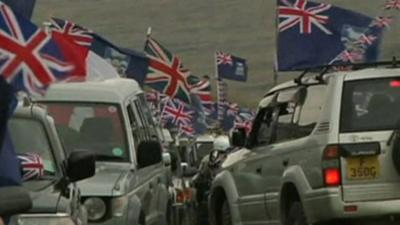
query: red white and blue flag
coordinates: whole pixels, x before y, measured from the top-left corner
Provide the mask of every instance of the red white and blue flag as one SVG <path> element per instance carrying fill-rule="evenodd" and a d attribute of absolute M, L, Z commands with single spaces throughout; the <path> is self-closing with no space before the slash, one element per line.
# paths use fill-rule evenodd
<path fill-rule="evenodd" d="M 90 30 L 80 26 L 70 21 L 56 18 L 52 18 L 51 20 L 51 24 L 50 28 L 53 30 L 51 31 L 62 34 L 66 38 L 78 45 L 85 46 L 89 48 L 93 42 L 94 40 L 93 36 L 93 32 Z"/>
<path fill-rule="evenodd" d="M 229 54 L 222 52 L 216 52 L 215 58 L 216 62 L 217 70 L 217 74 L 218 78 L 222 78 L 239 81 L 245 81 L 247 80 L 248 70 L 247 62 L 245 59 Z"/>
<path fill-rule="evenodd" d="M 164 106 L 162 113 L 162 120 L 167 123 L 169 123 L 178 127 L 182 126 L 183 125 L 187 126 L 191 124 L 192 124 L 192 120 L 195 113 L 187 104 L 178 100 L 170 99 Z"/>
<path fill-rule="evenodd" d="M 75 49 L 72 48 L 61 39 L 54 39 L 48 34 L 42 31 L 28 20 L 12 11 L 8 6 L 0 2 L 0 73 L 6 81 L 13 86 L 15 91 L 26 91 L 29 93 L 38 93 L 43 94 L 43 91 L 52 83 L 69 79 L 73 76 L 86 76 L 86 74 L 76 74 L 77 71 L 86 71 L 85 62 L 78 58 L 73 57 Z"/>
<path fill-rule="evenodd" d="M 25 154 L 22 154 L 18 155 L 22 169 L 22 177 L 23 181 L 38 179 L 42 178 L 44 175 L 44 164 L 43 160 L 40 155 L 39 155 L 35 153 L 29 153 Z"/>
<path fill-rule="evenodd" d="M 299 70 L 310 68 L 314 68 L 326 65 L 343 64 L 343 62 L 373 62 L 377 60 L 379 49 L 379 45 L 382 35 L 383 28 L 389 26 L 391 18 L 381 17 L 375 19 L 371 17 L 356 12 L 341 8 L 328 4 L 315 2 L 307 0 L 278 0 L 277 14 L 278 20 L 278 32 L 277 62 L 278 70 L 282 71 Z"/>
<path fill-rule="evenodd" d="M 190 93 L 190 86 L 188 80 L 189 72 L 183 69 L 182 60 L 167 50 L 163 46 L 153 39 L 149 37 L 145 45 L 145 51 L 150 58 L 149 67 L 149 72 L 146 79 L 145 83 L 152 88 L 162 93 L 164 93 L 172 98 L 176 98 L 184 102 L 189 103 L 191 102 Z"/>

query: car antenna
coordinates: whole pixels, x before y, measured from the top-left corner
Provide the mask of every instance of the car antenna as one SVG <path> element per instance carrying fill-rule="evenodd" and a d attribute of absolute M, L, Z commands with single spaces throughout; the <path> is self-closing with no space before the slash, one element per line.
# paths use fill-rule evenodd
<path fill-rule="evenodd" d="M 395 55 L 394 57 L 393 55 L 392 60 L 392 66 L 393 68 L 397 68 L 397 64 L 398 62 Z"/>

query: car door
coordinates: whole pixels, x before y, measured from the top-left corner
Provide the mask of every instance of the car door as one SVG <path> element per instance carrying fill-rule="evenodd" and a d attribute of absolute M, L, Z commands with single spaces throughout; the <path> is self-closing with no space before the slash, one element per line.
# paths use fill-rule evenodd
<path fill-rule="evenodd" d="M 159 211 L 155 210 L 157 202 L 157 197 L 156 184 L 154 175 L 154 165 L 143 168 L 136 167 L 134 171 L 134 179 L 131 179 L 132 194 L 136 194 L 140 198 L 143 210 L 146 216 L 146 221 L 152 221 L 156 219 Z M 143 114 L 138 108 L 140 106 L 137 102 L 136 98 L 130 100 L 128 105 L 126 109 L 128 114 L 131 127 L 131 133 L 133 137 L 134 141 L 135 151 L 134 157 L 135 157 L 134 161 L 137 162 L 137 153 L 138 145 L 143 141 L 150 140 L 151 135 L 146 126 Z"/>
<path fill-rule="evenodd" d="M 263 176 L 263 159 L 269 156 L 269 147 L 268 145 L 270 137 L 266 132 L 272 124 L 271 119 L 273 109 L 269 106 L 275 97 L 271 96 L 263 100 L 256 116 L 252 130 L 249 139 L 250 147 L 251 151 L 247 155 L 245 159 L 235 164 L 231 170 L 239 196 L 238 203 L 242 222 L 246 224 L 264 224 L 270 219 L 266 209 L 265 204 L 264 194 L 268 189 L 267 177 Z"/>
<path fill-rule="evenodd" d="M 165 205 L 168 198 L 166 190 L 167 190 L 167 171 L 165 167 L 162 162 L 158 163 L 142 169 L 147 175 L 150 174 L 150 181 L 149 179 L 152 195 L 153 197 L 151 202 L 150 211 L 155 212 L 154 217 L 155 220 L 158 220 L 160 215 L 165 214 Z M 137 100 L 134 102 L 137 113 L 141 119 L 143 123 L 143 128 L 149 140 L 154 140 L 160 142 L 160 138 L 155 124 L 153 118 L 152 114 L 148 106 L 143 94 L 137 95 Z"/>

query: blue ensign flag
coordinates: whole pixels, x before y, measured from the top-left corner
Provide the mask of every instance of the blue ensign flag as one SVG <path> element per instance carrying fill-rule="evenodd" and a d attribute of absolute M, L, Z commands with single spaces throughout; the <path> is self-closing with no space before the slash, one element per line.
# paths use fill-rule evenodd
<path fill-rule="evenodd" d="M 33 11 L 36 1 L 37 0 L 0 0 L 10 7 L 11 7 L 11 9 L 17 12 L 21 15 L 29 19 L 32 17 Z"/>
<path fill-rule="evenodd" d="M 248 68 L 246 60 L 242 58 L 221 52 L 216 52 L 216 58 L 215 56 L 216 61 L 218 77 L 227 79 L 231 80 L 242 81 L 246 81 L 247 79 Z"/>
<path fill-rule="evenodd" d="M 115 67 L 120 75 L 124 75 L 128 78 L 135 79 L 143 87 L 148 71 L 149 65 L 149 58 L 142 53 L 135 51 L 130 49 L 120 48 L 116 46 L 107 40 L 103 38 L 96 34 L 93 34 L 94 40 L 92 44 L 90 49 L 94 52 L 108 61 Z"/>
<path fill-rule="evenodd" d="M 278 0 L 278 6 L 277 10 L 278 22 L 277 65 L 279 71 L 300 70 L 338 63 L 373 62 L 377 60 L 379 50 L 378 48 L 382 37 L 383 25 L 375 19 L 359 13 L 327 4 L 323 3 L 318 3 L 306 0 Z"/>

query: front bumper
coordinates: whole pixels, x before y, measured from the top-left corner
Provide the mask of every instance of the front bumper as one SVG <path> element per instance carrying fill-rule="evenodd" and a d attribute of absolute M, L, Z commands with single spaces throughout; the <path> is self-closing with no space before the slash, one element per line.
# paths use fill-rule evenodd
<path fill-rule="evenodd" d="M 55 214 L 22 214 L 11 217 L 10 224 L 15 225 L 83 225 L 83 221 L 78 221 L 75 223 L 72 219 L 69 214 L 59 213 Z"/>
<path fill-rule="evenodd" d="M 377 201 L 353 202 L 343 202 L 340 188 L 323 188 L 325 189 L 314 190 L 311 192 L 306 194 L 303 199 L 303 204 L 306 215 L 310 223 L 340 219 L 350 219 L 359 220 L 366 219 L 389 216 L 396 216 L 400 215 L 400 199 L 393 200 Z M 357 209 L 349 212 L 345 212 L 345 207 L 352 207 Z"/>
<path fill-rule="evenodd" d="M 117 217 L 118 216 L 115 216 L 108 218 L 101 221 L 95 222 L 89 222 L 90 225 L 122 225 L 127 224 L 127 220 L 125 216 Z"/>

